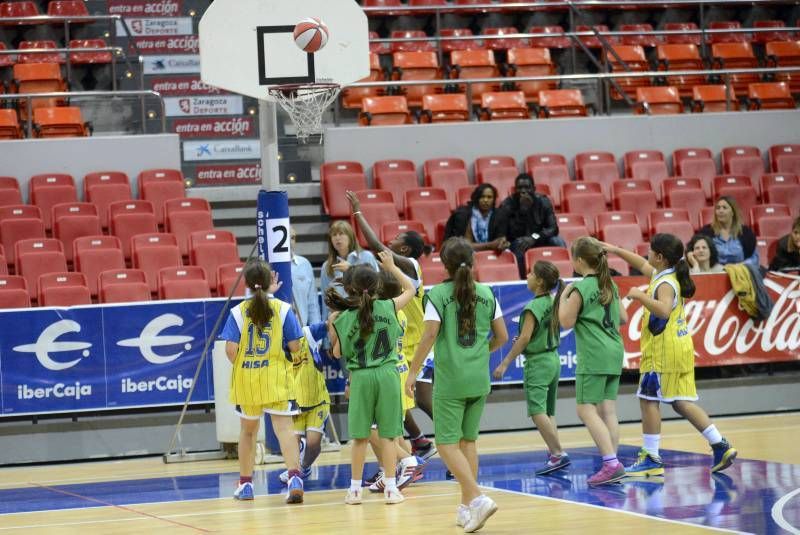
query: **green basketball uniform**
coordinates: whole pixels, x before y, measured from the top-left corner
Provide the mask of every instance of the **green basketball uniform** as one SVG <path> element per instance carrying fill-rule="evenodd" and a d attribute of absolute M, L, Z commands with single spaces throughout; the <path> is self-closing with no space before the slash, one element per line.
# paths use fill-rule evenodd
<path fill-rule="evenodd" d="M 523 349 L 523 353 L 527 356 L 556 350 L 558 346 L 558 340 L 550 335 L 550 325 L 552 314 L 553 301 L 550 295 L 537 296 L 524 307 L 520 320 L 520 333 L 527 316 L 526 312 L 530 312 L 536 320 L 536 326 L 529 342 L 527 346 Z"/>
<path fill-rule="evenodd" d="M 557 351 L 559 339 L 550 334 L 550 326 L 553 302 L 550 295 L 542 295 L 534 298 L 525 307 L 520 318 L 520 333 L 525 322 L 530 320 L 530 314 L 535 318 L 536 324 L 529 343 L 522 351 L 525 357 L 524 374 L 524 386 L 529 416 L 545 413 L 551 416 L 555 415 L 555 410 L 557 391 L 560 375 L 560 359 Z"/>
<path fill-rule="evenodd" d="M 574 327 L 578 357 L 576 375 L 584 374 L 601 375 L 617 375 L 621 374 L 624 352 L 622 340 L 620 333 L 619 292 L 617 287 L 612 281 L 613 297 L 608 305 L 601 304 L 597 276 L 589 275 L 575 282 L 572 291 L 578 291 L 582 299 L 582 304 Z"/>
<path fill-rule="evenodd" d="M 433 287 L 425 297 L 426 306 L 429 301 L 435 309 L 441 322 L 434 349 L 436 357 L 436 379 L 434 383 L 434 396 L 443 399 L 462 399 L 487 395 L 490 390 L 489 361 L 489 335 L 497 304 L 491 289 L 484 284 L 476 283 L 475 326 L 473 330 L 462 337 L 458 332 L 460 308 L 454 297 L 454 285 L 452 281 L 447 281 Z"/>
<path fill-rule="evenodd" d="M 350 370 L 374 367 L 378 367 L 389 362 L 396 365 L 398 358 L 397 352 L 398 340 L 404 333 L 398 321 L 392 300 L 374 300 L 373 307 L 374 329 L 366 338 L 362 340 L 360 332 L 361 327 L 358 317 L 358 309 L 343 311 L 335 320 L 334 325 L 340 344 L 341 354 L 345 361 L 346 367 Z"/>

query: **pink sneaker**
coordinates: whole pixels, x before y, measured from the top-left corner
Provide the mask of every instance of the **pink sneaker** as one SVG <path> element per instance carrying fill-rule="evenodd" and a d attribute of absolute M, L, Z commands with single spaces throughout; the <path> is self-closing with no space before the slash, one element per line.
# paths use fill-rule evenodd
<path fill-rule="evenodd" d="M 607 484 L 619 481 L 625 477 L 626 473 L 624 467 L 621 463 L 617 462 L 616 464 L 612 465 L 608 463 L 603 463 L 602 469 L 588 479 L 587 483 L 591 486 L 595 486 Z"/>

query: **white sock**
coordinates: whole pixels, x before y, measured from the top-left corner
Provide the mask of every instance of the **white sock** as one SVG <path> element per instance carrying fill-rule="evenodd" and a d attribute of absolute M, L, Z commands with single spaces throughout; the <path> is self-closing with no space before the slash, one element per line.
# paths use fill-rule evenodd
<path fill-rule="evenodd" d="M 353 491 L 361 489 L 362 485 L 362 481 L 361 480 L 357 480 L 351 479 L 350 486 L 350 490 L 354 490 Z"/>
<path fill-rule="evenodd" d="M 643 445 L 644 449 L 654 457 L 658 458 L 659 454 L 660 434 L 643 434 Z"/>
<path fill-rule="evenodd" d="M 396 490 L 397 488 L 397 482 L 396 477 L 386 477 L 385 480 L 385 489 L 388 490 Z"/>
<path fill-rule="evenodd" d="M 717 444 L 722 441 L 722 436 L 713 423 L 702 432 L 702 434 L 711 445 Z"/>

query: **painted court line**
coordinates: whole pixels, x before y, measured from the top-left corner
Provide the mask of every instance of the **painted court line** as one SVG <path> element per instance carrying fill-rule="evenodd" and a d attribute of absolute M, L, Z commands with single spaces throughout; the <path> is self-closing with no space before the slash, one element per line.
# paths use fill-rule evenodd
<path fill-rule="evenodd" d="M 668 523 L 707 529 L 720 532 L 740 534 L 747 533 L 738 531 L 692 523 L 658 517 L 621 509 L 613 509 L 597 505 L 551 497 L 532 494 L 506 489 L 479 485 L 483 490 L 503 492 L 527 497 L 547 500 L 593 508 L 616 513 L 621 513 L 649 520 L 654 520 Z"/>
<path fill-rule="evenodd" d="M 188 528 L 199 532 L 210 533 L 210 531 L 205 529 L 174 521 L 130 508 L 126 506 L 117 505 L 101 500 L 66 491 L 43 485 L 32 483 L 34 485 L 40 488 L 57 493 L 79 498 L 87 501 L 100 504 L 122 510 L 153 519 L 163 521 L 175 525 Z"/>
<path fill-rule="evenodd" d="M 267 507 L 247 507 L 214 511 L 208 511 L 162 515 L 155 518 L 164 520 L 182 518 L 217 516 L 232 514 L 241 514 L 245 512 L 260 512 L 295 509 L 303 510 L 318 507 L 345 506 L 343 500 L 311 504 L 303 503 L 302 506 L 292 505 L 287 505 Z M 22 529 L 37 529 L 101 524 L 133 522 L 147 520 L 146 516 L 152 516 L 145 513 L 130 510 L 146 517 L 134 516 L 117 519 L 100 519 L 96 520 L 54 523 L 46 524 L 42 523 L 30 524 L 8 527 L 0 527 L 0 531 L 6 531 Z M 460 492 L 428 494 L 419 496 L 406 496 L 406 500 L 423 499 L 460 495 Z M 61 509 L 21 513 L 12 513 L 6 516 L 17 514 L 39 514 L 43 513 L 82 510 L 86 509 Z M 310 491 L 305 494 L 343 493 L 343 489 L 330 489 L 332 490 Z M 232 498 L 212 498 L 210 499 L 188 500 L 184 502 L 189 503 L 207 501 L 230 500 Z M 144 504 L 135 504 L 135 506 L 149 505 L 172 504 L 177 502 L 171 501 L 167 502 L 151 502 Z M 361 506 L 367 506 L 371 503 L 383 505 L 383 500 L 366 500 Z M 172 522 L 179 525 L 189 527 L 193 529 L 200 529 L 177 522 Z"/>
<path fill-rule="evenodd" d="M 800 535 L 800 529 L 799 529 L 788 522 L 783 515 L 783 509 L 786 503 L 787 503 L 794 497 L 800 493 L 800 488 L 788 493 L 779 499 L 773 506 L 771 510 L 771 515 L 773 519 L 781 528 L 794 535 Z"/>

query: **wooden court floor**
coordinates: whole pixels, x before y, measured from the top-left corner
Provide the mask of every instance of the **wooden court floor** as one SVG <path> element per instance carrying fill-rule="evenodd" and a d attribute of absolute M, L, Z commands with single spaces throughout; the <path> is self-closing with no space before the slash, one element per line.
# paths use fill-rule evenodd
<path fill-rule="evenodd" d="M 0 469 L 0 500 L 8 501 L 18 490 L 43 496 L 74 498 L 78 507 L 50 511 L 46 505 L 33 512 L 0 514 L 0 534 L 26 531 L 33 533 L 128 534 L 151 533 L 242 533 L 319 534 L 396 533 L 415 534 L 462 533 L 454 521 L 459 495 L 457 485 L 450 481 L 421 481 L 405 490 L 406 502 L 392 506 L 384 505 L 380 496 L 366 496 L 362 506 L 344 506 L 342 489 L 308 491 L 304 505 L 286 506 L 279 494 L 257 496 L 254 502 L 236 502 L 230 498 L 238 469 L 237 461 L 213 461 L 164 465 L 159 457 L 134 460 L 65 464 Z M 713 522 L 706 526 L 694 525 L 666 513 L 656 516 L 619 510 L 623 501 L 651 499 L 640 490 L 616 501 L 600 494 L 597 503 L 587 504 L 551 496 L 539 496 L 526 491 L 524 480 L 516 491 L 513 482 L 504 486 L 502 473 L 512 473 L 513 467 L 503 468 L 503 458 L 507 455 L 511 465 L 517 456 L 533 450 L 543 451 L 545 446 L 535 431 L 524 432 L 485 434 L 479 441 L 480 462 L 493 465 L 495 484 L 485 490 L 499 505 L 499 511 L 480 532 L 488 534 L 559 533 L 691 533 L 717 530 Z M 768 461 L 781 470 L 783 484 L 800 489 L 800 413 L 777 414 L 719 419 L 715 422 L 725 436 L 736 446 L 741 460 Z M 157 480 L 169 487 L 169 482 L 219 474 L 219 491 L 216 496 L 197 499 L 186 486 L 175 485 L 176 491 L 165 493 L 165 499 L 120 505 L 114 496 L 115 488 Z M 706 455 L 710 454 L 706 441 L 684 421 L 664 422 L 662 449 Z M 585 428 L 562 429 L 561 438 L 566 450 L 593 446 Z M 638 447 L 641 441 L 639 424 L 622 425 L 621 443 Z M 346 446 L 339 452 L 322 454 L 319 465 L 347 465 L 350 451 Z M 800 533 L 800 503 L 795 511 L 789 511 L 781 525 L 789 533 Z M 744 531 L 780 533 L 755 514 L 753 527 Z M 106 494 L 83 495 L 81 487 L 105 483 Z M 744 481 L 753 478 L 739 473 L 738 494 L 745 495 Z M 283 469 L 280 465 L 266 465 L 256 468 L 267 473 Z M 349 478 L 349 467 L 339 466 L 343 480 Z M 686 502 L 678 492 L 669 503 Z M 705 469 L 707 481 L 707 466 L 691 468 L 693 474 Z"/>

